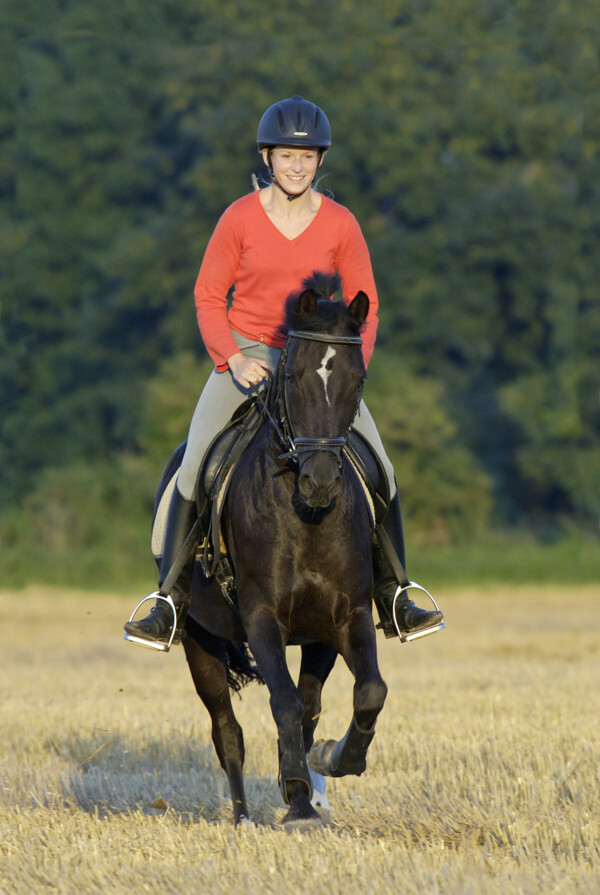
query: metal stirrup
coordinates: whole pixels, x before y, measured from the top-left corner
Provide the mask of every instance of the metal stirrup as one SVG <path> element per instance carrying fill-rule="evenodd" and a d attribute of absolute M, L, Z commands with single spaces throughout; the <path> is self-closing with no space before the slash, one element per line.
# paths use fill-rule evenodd
<path fill-rule="evenodd" d="M 134 609 L 129 619 L 129 623 L 133 621 L 136 614 L 141 606 L 146 602 L 150 600 L 164 600 L 169 606 L 173 615 L 173 622 L 171 634 L 168 642 L 160 641 L 153 641 L 125 632 L 124 639 L 141 645 L 151 649 L 168 652 L 170 650 L 175 634 L 178 620 L 176 607 L 170 595 L 166 596 L 157 592 L 153 592 L 141 600 Z"/>
<path fill-rule="evenodd" d="M 445 623 L 442 615 L 442 621 L 436 625 L 411 633 L 403 633 L 398 624 L 396 618 L 396 603 L 399 596 L 410 589 L 415 588 L 425 593 L 430 599 L 438 612 L 441 611 L 436 601 L 430 592 L 416 582 L 409 581 L 405 586 L 398 586 L 393 600 L 392 609 L 392 618 L 401 642 L 409 642 L 434 633 L 445 628 Z"/>

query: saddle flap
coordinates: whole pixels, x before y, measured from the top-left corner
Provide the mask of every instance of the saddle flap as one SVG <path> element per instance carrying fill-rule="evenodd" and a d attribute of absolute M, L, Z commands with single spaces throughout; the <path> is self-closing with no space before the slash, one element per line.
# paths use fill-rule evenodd
<path fill-rule="evenodd" d="M 213 539 L 220 541 L 219 533 L 214 531 L 214 517 L 211 521 L 211 509 L 217 507 L 219 520 L 230 476 L 237 462 L 257 432 L 262 422 L 262 415 L 255 399 L 251 398 L 243 403 L 227 424 L 211 442 L 199 469 L 196 488 L 196 501 L 200 526 L 200 540 L 205 539 L 210 532 Z M 183 442 L 176 449 L 167 463 L 157 490 L 151 538 L 151 547 L 154 558 L 159 559 L 162 555 L 164 538 L 169 506 L 187 443 Z"/>
<path fill-rule="evenodd" d="M 390 499 L 388 478 L 376 452 L 368 441 L 354 429 L 350 429 L 347 442 L 344 451 L 356 471 L 365 491 L 374 521 L 376 527 L 386 515 L 390 503 Z"/>
<path fill-rule="evenodd" d="M 255 435 L 263 419 L 260 409 L 255 398 L 250 398 L 239 407 L 225 427 L 218 433 L 209 446 L 201 464 L 197 481 L 197 499 L 200 506 L 206 500 L 211 500 L 220 488 L 219 481 L 223 476 L 237 461 Z"/>

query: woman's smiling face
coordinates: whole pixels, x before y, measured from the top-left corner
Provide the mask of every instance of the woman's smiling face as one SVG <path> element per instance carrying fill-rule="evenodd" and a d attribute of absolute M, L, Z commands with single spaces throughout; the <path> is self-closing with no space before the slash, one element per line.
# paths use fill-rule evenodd
<path fill-rule="evenodd" d="M 291 194 L 301 193 L 308 188 L 314 179 L 321 160 L 321 154 L 318 149 L 303 147 L 276 146 L 270 152 L 270 162 L 274 177 Z M 269 165 L 269 150 L 263 148 L 262 152 L 265 164 Z"/>

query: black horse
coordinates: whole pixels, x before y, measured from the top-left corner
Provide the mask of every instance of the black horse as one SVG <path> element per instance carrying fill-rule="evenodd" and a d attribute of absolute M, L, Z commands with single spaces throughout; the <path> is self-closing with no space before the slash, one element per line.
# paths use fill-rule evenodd
<path fill-rule="evenodd" d="M 280 786 L 284 801 L 290 806 L 283 825 L 303 827 L 321 822 L 311 803 L 312 787 L 308 761 L 317 772 L 332 776 L 363 773 L 376 719 L 388 693 L 378 668 L 375 630 L 371 607 L 373 584 L 370 514 L 360 484 L 343 450 L 359 404 L 366 373 L 362 355 L 360 331 L 368 313 L 369 298 L 360 291 L 350 304 L 318 297 L 336 285 L 333 279 L 317 292 L 310 288 L 287 300 L 284 323 L 287 339 L 262 426 L 233 472 L 222 517 L 222 531 L 235 576 L 240 619 L 214 593 L 214 583 L 196 574 L 184 648 L 196 689 L 211 715 L 213 742 L 230 784 L 236 824 L 248 815 L 242 772 L 244 756 L 243 734 L 231 708 L 227 652 L 233 640 L 245 639 L 267 688 L 278 733 Z M 312 743 L 321 705 L 321 689 L 339 654 L 343 657 L 355 679 L 352 723 L 342 740 Z M 302 657 L 298 686 L 293 682 L 286 664 L 286 645 L 301 645 Z"/>

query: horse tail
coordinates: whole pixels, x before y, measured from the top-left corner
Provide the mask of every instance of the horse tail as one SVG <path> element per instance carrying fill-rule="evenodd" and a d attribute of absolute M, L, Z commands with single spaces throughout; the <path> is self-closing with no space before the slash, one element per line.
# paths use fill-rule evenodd
<path fill-rule="evenodd" d="M 186 635 L 190 637 L 204 650 L 224 665 L 226 670 L 228 686 L 231 690 L 238 692 L 250 682 L 265 683 L 245 642 L 235 642 L 211 633 L 188 614 L 186 618 Z"/>
<path fill-rule="evenodd" d="M 241 642 L 226 641 L 227 671 L 228 684 L 231 690 L 238 692 L 249 683 L 256 682 L 260 684 L 264 684 L 264 680 L 254 661 L 246 644 Z"/>

